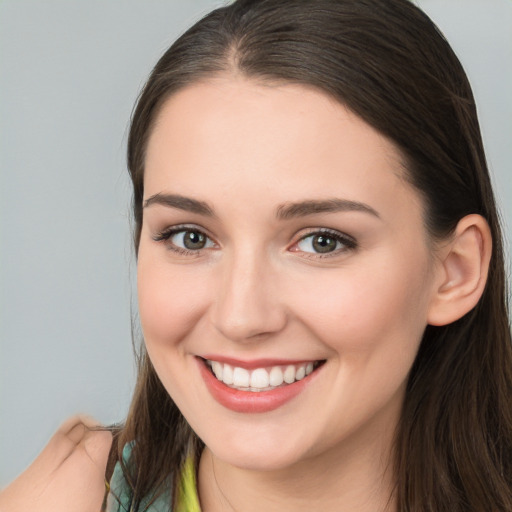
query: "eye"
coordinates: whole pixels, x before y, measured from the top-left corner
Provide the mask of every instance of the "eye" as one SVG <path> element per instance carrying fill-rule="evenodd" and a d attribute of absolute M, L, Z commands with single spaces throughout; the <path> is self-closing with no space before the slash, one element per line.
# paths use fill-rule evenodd
<path fill-rule="evenodd" d="M 312 254 L 325 255 L 342 252 L 356 248 L 356 244 L 355 240 L 348 236 L 333 230 L 323 229 L 307 235 L 300 239 L 295 245 L 293 250 Z"/>
<path fill-rule="evenodd" d="M 178 226 L 176 227 L 168 228 L 153 238 L 156 242 L 165 241 L 168 248 L 176 252 L 187 254 L 196 253 L 204 249 L 215 247 L 215 244 L 208 236 L 198 229 L 186 228 L 182 226 Z"/>

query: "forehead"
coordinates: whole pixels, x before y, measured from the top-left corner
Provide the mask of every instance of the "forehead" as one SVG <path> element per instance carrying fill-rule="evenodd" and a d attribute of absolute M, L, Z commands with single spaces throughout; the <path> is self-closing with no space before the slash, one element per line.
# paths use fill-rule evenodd
<path fill-rule="evenodd" d="M 403 178 L 405 173 L 400 152 L 395 145 L 343 105 L 318 90 L 300 85 L 286 84 L 268 85 L 237 77 L 222 77 L 213 80 L 188 86 L 171 97 L 162 107 L 149 140 L 145 168 L 145 197 L 164 191 L 188 195 L 195 194 L 206 200 L 218 191 L 228 192 L 236 187 L 261 194 L 266 198 L 278 200 L 295 200 L 303 197 L 285 197 L 295 195 L 324 197 L 335 195 L 351 200 L 380 203 L 384 198 L 402 192 L 410 195 L 409 199 L 418 202 L 418 196 Z"/>

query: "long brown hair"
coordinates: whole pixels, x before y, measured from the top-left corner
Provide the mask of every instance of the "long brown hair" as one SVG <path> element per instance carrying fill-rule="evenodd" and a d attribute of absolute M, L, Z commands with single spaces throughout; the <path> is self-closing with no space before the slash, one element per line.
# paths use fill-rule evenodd
<path fill-rule="evenodd" d="M 341 102 L 396 144 L 405 159 L 407 177 L 425 200 L 425 224 L 433 240 L 449 235 L 463 216 L 473 213 L 482 215 L 489 224 L 494 241 L 487 286 L 478 305 L 461 319 L 444 327 L 427 327 L 409 378 L 403 411 L 395 439 L 395 492 L 399 512 L 512 511 L 512 356 L 501 233 L 482 143 L 472 91 L 459 60 L 432 21 L 408 0 L 239 0 L 207 15 L 177 40 L 156 65 L 141 94 L 133 114 L 128 143 L 128 165 L 133 184 L 134 245 L 137 252 L 141 229 L 145 151 L 157 115 L 167 98 L 183 87 L 220 73 L 238 72 L 249 78 L 303 84 L 314 87 Z M 135 440 L 130 467 L 124 468 L 132 489 L 136 511 L 142 497 L 161 487 L 169 476 L 178 474 L 188 452 L 200 456 L 202 445 L 158 379 L 142 343 L 138 360 L 139 371 L 136 389 L 126 424 L 117 437 L 111 460 L 120 459 L 123 444 Z"/>

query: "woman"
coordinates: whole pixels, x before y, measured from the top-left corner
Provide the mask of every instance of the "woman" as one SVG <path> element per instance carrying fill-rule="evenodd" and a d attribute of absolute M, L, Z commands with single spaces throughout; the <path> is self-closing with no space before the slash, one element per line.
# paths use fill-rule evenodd
<path fill-rule="evenodd" d="M 406 0 L 240 1 L 210 14 L 181 37 L 159 61 L 142 92 L 133 116 L 128 147 L 128 163 L 134 187 L 135 248 L 137 252 L 139 305 L 145 344 L 140 356 L 138 384 L 126 425 L 115 433 L 108 465 L 109 433 L 84 428 L 71 419 L 30 470 L 2 496 L 4 503 L 20 507 L 20 488 L 40 481 L 48 500 L 65 499 L 59 490 L 83 481 L 83 498 L 74 493 L 63 510 L 97 510 L 104 466 L 111 481 L 108 510 L 197 509 L 199 500 L 204 511 L 289 509 L 421 511 L 511 510 L 511 357 L 501 237 L 471 91 L 457 58 L 427 17 Z M 40 469 L 58 453 L 65 461 L 49 487 Z"/>

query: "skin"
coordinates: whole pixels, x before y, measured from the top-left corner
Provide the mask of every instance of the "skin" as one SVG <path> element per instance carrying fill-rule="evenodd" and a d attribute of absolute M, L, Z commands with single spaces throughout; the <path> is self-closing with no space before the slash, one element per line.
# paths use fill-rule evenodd
<path fill-rule="evenodd" d="M 82 416 L 74 416 L 66 421 L 54 435 L 32 465 L 0 493 L 0 511 L 5 512 L 25 512 L 29 511 L 48 512 L 99 512 L 105 492 L 105 468 L 112 439 L 110 432 L 91 430 L 100 425 L 92 419 Z"/>
<path fill-rule="evenodd" d="M 200 462 L 198 487 L 202 512 L 307 510 L 376 512 L 395 510 L 391 457 L 393 436 L 400 414 L 406 380 L 426 324 L 442 326 L 459 319 L 477 304 L 485 287 L 492 250 L 491 230 L 483 217 L 472 214 L 461 219 L 448 239 L 431 241 L 424 230 L 422 204 L 417 192 L 408 185 L 397 149 L 355 115 L 317 91 L 298 86 L 259 84 L 231 76 L 225 76 L 186 88 L 165 103 L 149 143 L 145 181 L 146 199 L 170 192 L 208 203 L 215 216 L 162 205 L 155 198 L 145 207 L 138 268 L 140 314 L 148 351 L 160 378 L 196 432 L 207 443 Z M 109 432 L 98 430 L 95 421 L 78 415 L 64 423 L 30 467 L 0 493 L 0 511 L 97 512 L 103 499 L 105 468 L 112 439 Z M 325 361 L 298 396 L 271 412 L 253 414 L 232 412 L 213 400 L 201 378 L 196 356 L 208 353 L 248 361 L 260 358 Z M 340 210 L 297 216 L 275 216 L 294 202 L 331 199 L 351 200 Z M 183 223 L 207 236 L 203 251 L 180 251 L 183 232 L 157 242 L 159 232 Z M 349 237 L 328 246 L 335 252 L 319 254 L 312 233 L 324 227 Z"/>
<path fill-rule="evenodd" d="M 407 377 L 416 354 L 442 274 L 424 227 L 422 203 L 418 194 L 405 180 L 400 154 L 394 145 L 346 108 L 318 91 L 295 85 L 268 85 L 232 76 L 224 76 L 186 88 L 170 98 L 163 107 L 149 141 L 144 182 L 146 200 L 159 194 L 176 194 L 207 203 L 216 216 L 209 216 L 155 203 L 145 206 L 138 260 L 138 285 L 140 316 L 148 353 L 162 382 L 206 447 L 199 469 L 199 492 L 203 510 L 311 510 L 312 504 L 318 510 L 392 510 L 390 456 L 393 433 L 399 417 Z M 239 413 L 226 409 L 212 398 L 199 372 L 196 356 L 215 354 L 247 361 L 262 358 L 327 361 L 300 395 L 274 411 L 259 414 Z M 365 204 L 373 212 L 357 210 L 315 213 L 295 218 L 276 219 L 276 209 L 293 201 L 341 199 Z M 208 236 L 206 248 L 185 253 L 175 251 L 184 244 L 181 236 L 156 241 L 162 231 L 183 224 Z M 349 236 L 357 245 L 339 243 L 329 255 L 316 253 L 307 236 L 324 227 Z"/>

